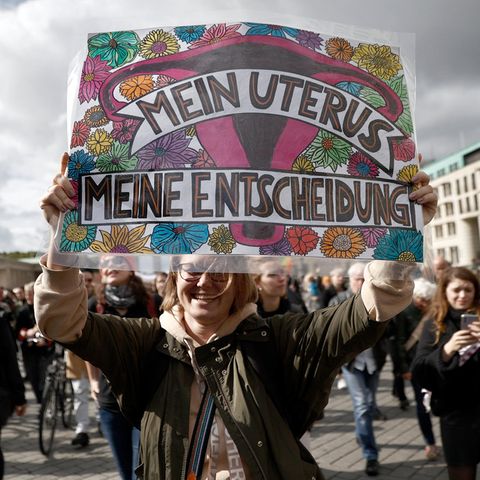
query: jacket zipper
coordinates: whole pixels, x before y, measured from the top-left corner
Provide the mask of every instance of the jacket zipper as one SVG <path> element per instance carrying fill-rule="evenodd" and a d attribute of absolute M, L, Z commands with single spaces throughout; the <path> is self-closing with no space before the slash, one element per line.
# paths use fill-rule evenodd
<path fill-rule="evenodd" d="M 220 392 L 223 399 L 227 407 L 230 418 L 236 426 L 238 431 L 239 431 L 245 442 L 252 454 L 262 475 L 263 479 L 267 480 L 266 475 L 256 454 L 252 447 L 233 416 L 228 402 L 222 389 L 219 383 L 217 376 L 215 374 L 215 381 L 217 385 L 218 391 Z"/>

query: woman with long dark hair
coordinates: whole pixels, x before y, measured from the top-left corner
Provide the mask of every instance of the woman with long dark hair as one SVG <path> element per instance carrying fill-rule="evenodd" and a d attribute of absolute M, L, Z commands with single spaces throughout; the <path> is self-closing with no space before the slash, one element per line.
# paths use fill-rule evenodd
<path fill-rule="evenodd" d="M 129 264 L 127 258 L 109 255 L 102 258 L 100 266 L 101 282 L 97 289 L 95 312 L 101 314 L 109 314 L 124 318 L 134 318 L 149 317 L 148 306 L 149 296 L 141 278 L 134 273 L 134 264 Z M 101 371 L 90 367 L 89 372 L 94 375 L 91 381 L 93 394 L 99 406 L 101 430 L 109 443 L 122 479 L 127 480 L 135 479 L 134 470 L 138 463 L 138 453 L 140 433 L 122 414 L 116 399 L 105 376 Z"/>
<path fill-rule="evenodd" d="M 429 314 L 429 318 L 424 327 L 418 346 L 412 369 L 414 381 L 431 392 L 431 404 L 432 412 L 440 417 L 440 427 L 445 458 L 450 480 L 475 480 L 477 465 L 480 461 L 480 324 L 478 317 L 480 311 L 480 286 L 477 278 L 470 270 L 460 267 L 446 269 L 441 278 Z M 462 314 L 477 314 L 477 319 L 469 325 L 462 324 Z"/>

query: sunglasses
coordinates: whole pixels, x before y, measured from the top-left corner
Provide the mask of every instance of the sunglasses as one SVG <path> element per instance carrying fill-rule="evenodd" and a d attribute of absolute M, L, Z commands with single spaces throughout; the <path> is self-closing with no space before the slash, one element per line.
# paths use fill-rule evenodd
<path fill-rule="evenodd" d="M 123 257 L 119 256 L 113 256 L 100 260 L 100 268 L 104 269 L 119 270 L 131 270 L 131 267 L 127 261 Z"/>
<path fill-rule="evenodd" d="M 204 273 L 207 273 L 212 281 L 216 283 L 225 283 L 229 277 L 229 273 L 224 271 L 224 265 L 216 263 L 211 264 L 199 263 L 183 263 L 178 265 L 176 270 L 182 279 L 188 282 L 198 281 Z"/>

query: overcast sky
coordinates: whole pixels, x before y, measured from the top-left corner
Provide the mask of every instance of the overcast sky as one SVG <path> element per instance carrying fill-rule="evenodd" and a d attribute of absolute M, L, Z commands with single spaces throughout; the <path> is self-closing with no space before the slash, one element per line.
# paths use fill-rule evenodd
<path fill-rule="evenodd" d="M 232 0 L 228 3 L 223 0 L 128 1 L 122 0 L 30 0 L 24 1 L 0 0 L 0 49 L 2 53 L 0 81 L 0 251 L 27 250 L 41 251 L 48 236 L 38 207 L 38 200 L 49 185 L 58 168 L 60 154 L 67 149 L 66 116 L 66 89 L 69 65 L 78 50 L 84 46 L 88 32 L 157 27 L 194 22 L 220 21 L 235 12 L 240 20 L 258 20 L 258 5 L 265 12 L 276 12 L 282 15 L 354 25 L 365 28 L 415 34 L 415 50 L 416 104 L 414 114 L 419 151 L 427 158 L 441 158 L 480 140 L 480 30 L 478 26 L 480 4 L 479 0 L 330 0 Z"/>

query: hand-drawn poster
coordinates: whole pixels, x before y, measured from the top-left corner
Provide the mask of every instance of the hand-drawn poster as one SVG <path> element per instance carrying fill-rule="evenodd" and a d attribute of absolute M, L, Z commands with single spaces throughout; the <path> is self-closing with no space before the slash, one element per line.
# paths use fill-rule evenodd
<path fill-rule="evenodd" d="M 379 259 L 421 262 L 423 249 L 423 227 L 420 209 L 408 200 L 412 178 L 418 169 L 409 97 L 399 49 L 385 44 L 367 43 L 284 26 L 244 22 L 91 34 L 81 76 L 70 147 L 69 177 L 77 191 L 77 209 L 65 214 L 59 245 L 60 252 L 153 255 L 191 254 L 304 256 L 337 259 Z"/>

